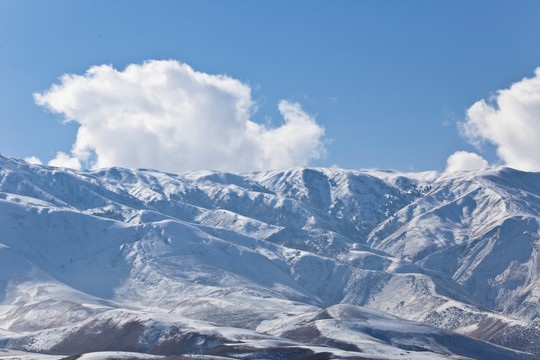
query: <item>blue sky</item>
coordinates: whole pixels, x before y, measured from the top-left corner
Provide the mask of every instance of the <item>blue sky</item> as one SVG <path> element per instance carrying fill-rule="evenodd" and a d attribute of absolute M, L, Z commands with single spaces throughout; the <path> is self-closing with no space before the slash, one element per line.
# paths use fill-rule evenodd
<path fill-rule="evenodd" d="M 406 170 L 444 170 L 448 156 L 457 151 L 475 152 L 492 164 L 515 164 L 509 155 L 495 154 L 504 147 L 499 140 L 483 133 L 483 146 L 475 148 L 470 138 L 460 136 L 456 123 L 465 121 L 467 108 L 526 78 L 533 78 L 540 61 L 540 1 L 274 1 L 18 1 L 0 0 L 0 153 L 21 158 L 35 156 L 45 163 L 54 158 L 58 151 L 70 154 L 80 122 L 62 123 L 63 110 L 54 113 L 36 104 L 33 93 L 45 93 L 64 74 L 84 74 L 91 66 L 107 64 L 122 72 L 128 64 L 142 64 L 148 60 L 172 60 L 187 64 L 195 71 L 213 75 L 224 74 L 249 86 L 257 111 L 250 115 L 253 122 L 279 128 L 285 115 L 277 108 L 281 100 L 298 105 L 324 129 L 325 154 L 304 160 L 312 165 Z"/>

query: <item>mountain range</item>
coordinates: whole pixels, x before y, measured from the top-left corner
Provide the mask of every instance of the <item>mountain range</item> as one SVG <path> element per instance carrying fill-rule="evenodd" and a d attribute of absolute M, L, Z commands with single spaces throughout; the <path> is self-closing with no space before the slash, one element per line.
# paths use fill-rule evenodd
<path fill-rule="evenodd" d="M 300 167 L 287 170 L 235 174 L 212 171 L 195 171 L 176 175 L 149 169 L 122 169 L 76 170 L 35 165 L 0 154 L 0 349 L 0 358 L 77 359 L 540 359 L 540 173 L 523 172 L 508 168 L 493 168 L 475 171 L 407 173 L 392 171 Z"/>

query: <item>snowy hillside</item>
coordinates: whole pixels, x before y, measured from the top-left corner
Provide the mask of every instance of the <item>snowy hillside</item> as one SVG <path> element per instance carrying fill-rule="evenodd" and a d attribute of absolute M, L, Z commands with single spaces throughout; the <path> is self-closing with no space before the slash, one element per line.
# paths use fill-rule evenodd
<path fill-rule="evenodd" d="M 111 358 L 162 358 L 175 355 L 201 359 L 233 358 L 326 359 L 330 358 L 409 359 L 534 359 L 540 357 L 540 232 L 540 174 L 504 169 L 457 173 L 408 173 L 311 168 L 241 174 L 200 171 L 176 175 L 146 169 L 132 170 L 114 168 L 92 171 L 78 171 L 35 165 L 0 155 L 0 348 L 37 353 L 45 359 L 85 353 L 82 359 Z"/>

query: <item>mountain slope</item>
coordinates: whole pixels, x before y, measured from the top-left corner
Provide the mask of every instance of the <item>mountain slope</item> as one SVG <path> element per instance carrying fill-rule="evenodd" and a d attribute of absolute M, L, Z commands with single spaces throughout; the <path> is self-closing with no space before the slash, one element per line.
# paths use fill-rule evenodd
<path fill-rule="evenodd" d="M 94 171 L 78 171 L 33 165 L 0 155 L 0 347 L 59 354 L 113 350 L 161 354 L 199 353 L 248 358 L 253 351 L 287 356 L 401 358 L 424 356 L 483 358 L 534 358 L 521 351 L 539 354 L 539 246 L 540 174 L 504 169 L 459 173 L 407 173 L 307 168 L 244 174 L 198 171 L 178 175 L 149 170 L 106 169 Z M 436 328 L 450 330 L 518 350 L 513 351 Z M 382 316 L 387 327 L 363 324 L 365 320 Z M 98 338 L 105 328 L 123 342 Z M 426 325 L 410 325 L 399 318 L 420 322 Z M 234 336 L 222 331 L 223 326 L 233 329 Z M 373 309 L 400 317 L 379 314 Z"/>

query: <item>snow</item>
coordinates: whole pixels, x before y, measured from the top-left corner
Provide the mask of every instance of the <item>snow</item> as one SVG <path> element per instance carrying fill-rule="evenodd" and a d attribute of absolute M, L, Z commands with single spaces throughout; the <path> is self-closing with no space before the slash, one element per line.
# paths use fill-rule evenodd
<path fill-rule="evenodd" d="M 429 349 L 424 356 L 452 357 L 456 354 L 437 343 L 426 343 L 426 336 L 445 328 L 461 333 L 482 332 L 490 321 L 500 324 L 502 334 L 529 333 L 540 315 L 539 298 L 539 266 L 540 174 L 498 169 L 451 173 L 404 173 L 391 171 L 308 168 L 240 174 L 198 171 L 178 175 L 149 170 L 108 169 L 80 171 L 33 165 L 0 155 L 0 343 L 23 349 L 49 350 L 93 322 L 126 325 L 122 317 L 143 322 L 145 341 L 153 342 L 149 324 L 164 331 L 178 323 L 202 334 L 216 334 L 231 341 L 244 341 L 261 348 L 293 341 L 280 337 L 314 313 L 340 304 L 358 306 L 370 320 L 358 327 L 359 320 L 322 319 L 314 324 L 327 338 L 360 345 L 373 358 L 407 358 L 400 346 Z M 408 332 L 418 334 L 406 344 L 388 343 L 380 346 L 367 332 L 375 330 L 383 333 Z M 369 311 L 382 311 L 390 317 L 368 315 Z M 315 349 L 312 345 L 297 342 L 295 346 Z M 404 323 L 403 318 L 425 324 Z"/>
<path fill-rule="evenodd" d="M 102 352 L 98 352 L 88 353 L 84 354 L 77 359 L 82 360 L 101 360 L 109 358 L 120 359 L 131 359 L 135 358 L 140 359 L 162 359 L 162 356 L 153 355 L 130 352 L 114 351 L 110 351 L 106 352 L 104 351 Z"/>
<path fill-rule="evenodd" d="M 40 354 L 14 350 L 6 349 L 0 349 L 0 359 L 3 360 L 59 360 L 66 357 L 65 356 L 51 355 Z"/>

